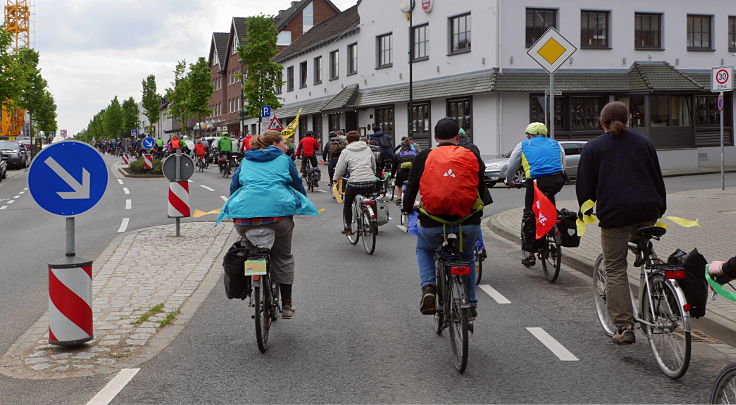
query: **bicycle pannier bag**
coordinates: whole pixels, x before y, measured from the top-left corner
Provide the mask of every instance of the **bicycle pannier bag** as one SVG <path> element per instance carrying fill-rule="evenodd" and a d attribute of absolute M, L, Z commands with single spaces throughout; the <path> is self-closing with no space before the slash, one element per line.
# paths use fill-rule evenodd
<path fill-rule="evenodd" d="M 544 238 L 540 239 L 536 239 L 536 221 L 532 212 L 525 212 L 522 217 L 521 236 L 522 234 L 522 250 L 527 252 L 536 253 L 546 240 Z"/>
<path fill-rule="evenodd" d="M 318 183 L 321 179 L 321 170 L 317 167 L 315 167 L 311 169 L 312 171 L 312 178 L 315 183 Z"/>
<path fill-rule="evenodd" d="M 377 225 L 380 226 L 384 225 L 389 222 L 388 204 L 384 201 L 378 199 L 376 200 L 375 211 Z"/>
<path fill-rule="evenodd" d="M 558 228 L 560 233 L 561 243 L 563 247 L 578 247 L 580 244 L 580 237 L 577 233 L 577 225 L 576 223 L 577 217 L 576 213 L 563 208 L 559 212 L 558 216 L 560 221 Z"/>
<path fill-rule="evenodd" d="M 422 207 L 429 213 L 435 215 L 452 215 L 464 217 L 471 213 L 478 199 L 479 171 L 479 164 L 476 156 L 471 150 L 458 146 L 441 146 L 430 151 L 425 164 L 425 169 L 420 182 L 420 190 Z"/>
<path fill-rule="evenodd" d="M 232 299 L 244 299 L 251 294 L 251 278 L 245 276 L 245 270 L 244 265 L 247 258 L 249 249 L 243 241 L 239 240 L 232 245 L 226 254 L 223 259 L 224 277 L 224 285 L 227 298 Z"/>
<path fill-rule="evenodd" d="M 703 255 L 699 253 L 697 249 L 693 249 L 689 254 L 685 254 L 682 250 L 678 249 L 668 258 L 668 264 L 683 266 L 686 272 L 686 277 L 683 279 L 677 279 L 678 283 L 682 289 L 688 304 L 690 305 L 690 316 L 696 318 L 704 316 L 705 314 L 708 292 L 708 286 L 705 277 L 705 267 L 707 263 Z"/>

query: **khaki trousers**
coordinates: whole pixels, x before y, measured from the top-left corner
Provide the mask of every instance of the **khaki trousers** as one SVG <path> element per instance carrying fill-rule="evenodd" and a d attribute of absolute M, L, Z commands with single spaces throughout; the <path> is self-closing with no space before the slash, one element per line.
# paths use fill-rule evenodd
<path fill-rule="evenodd" d="M 630 291 L 628 282 L 627 267 L 628 242 L 637 240 L 635 231 L 642 227 L 654 225 L 655 221 L 646 222 L 613 228 L 601 228 L 601 242 L 603 253 L 603 264 L 606 272 L 607 282 L 607 288 L 606 301 L 609 314 L 616 328 L 634 324 L 633 309 L 631 305 Z"/>

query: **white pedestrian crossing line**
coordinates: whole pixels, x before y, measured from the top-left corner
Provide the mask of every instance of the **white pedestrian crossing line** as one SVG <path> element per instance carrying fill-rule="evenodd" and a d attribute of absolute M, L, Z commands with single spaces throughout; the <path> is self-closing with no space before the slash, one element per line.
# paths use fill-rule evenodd
<path fill-rule="evenodd" d="M 209 187 L 204 185 L 201 185 L 199 186 L 211 192 L 214 192 L 215 190 Z"/>
<path fill-rule="evenodd" d="M 130 193 L 129 189 L 125 187 L 123 187 L 123 190 L 124 194 L 129 195 Z"/>
<path fill-rule="evenodd" d="M 227 202 L 227 199 L 229 199 L 225 196 L 220 196 L 220 197 L 223 201 Z"/>
<path fill-rule="evenodd" d="M 126 199 L 125 208 L 126 210 L 130 210 L 132 207 L 132 200 L 130 199 Z"/>
<path fill-rule="evenodd" d="M 406 233 L 407 231 L 408 233 L 408 230 L 406 226 L 404 225 L 396 225 L 397 228 L 401 230 L 401 231 Z"/>
<path fill-rule="evenodd" d="M 327 193 L 327 191 L 326 190 L 318 189 L 320 190 L 315 190 L 322 193 Z"/>
<path fill-rule="evenodd" d="M 483 284 L 478 286 L 499 304 L 510 304 L 511 302 L 504 296 L 499 292 L 489 285 L 487 284 Z"/>
<path fill-rule="evenodd" d="M 538 327 L 527 327 L 526 329 L 550 350 L 554 354 L 562 361 L 579 361 L 579 359 L 574 355 L 542 328 Z"/>
<path fill-rule="evenodd" d="M 122 179 L 117 179 L 117 182 L 121 185 L 125 184 L 124 183 Z"/>
<path fill-rule="evenodd" d="M 118 230 L 118 233 L 121 233 L 126 231 L 129 223 L 129 218 L 123 218 L 121 222 L 121 224 Z"/>
<path fill-rule="evenodd" d="M 98 392 L 86 405 L 108 405 L 117 395 L 132 379 L 140 370 L 140 368 L 133 369 L 123 369 Z"/>

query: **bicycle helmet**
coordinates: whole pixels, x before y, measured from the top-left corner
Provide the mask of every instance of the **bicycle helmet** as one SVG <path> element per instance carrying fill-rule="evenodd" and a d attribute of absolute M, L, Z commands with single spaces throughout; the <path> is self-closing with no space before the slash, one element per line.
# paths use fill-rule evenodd
<path fill-rule="evenodd" d="M 542 135 L 547 135 L 548 131 L 546 126 L 544 123 L 538 122 L 531 122 L 526 128 L 525 133 L 529 135 L 535 136 Z"/>
<path fill-rule="evenodd" d="M 308 130 L 305 135 L 308 136 L 314 136 L 314 132 L 312 130 Z"/>

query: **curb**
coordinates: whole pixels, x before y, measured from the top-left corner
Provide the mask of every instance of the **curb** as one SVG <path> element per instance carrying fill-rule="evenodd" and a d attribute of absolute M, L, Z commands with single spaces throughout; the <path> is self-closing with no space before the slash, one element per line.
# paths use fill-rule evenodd
<path fill-rule="evenodd" d="M 664 172 L 662 173 L 663 177 L 679 177 L 697 175 L 716 174 L 720 174 L 720 167 L 715 169 L 696 170 L 688 171 L 678 171 Z M 728 169 L 728 168 L 724 170 L 724 173 L 736 173 L 736 169 L 734 168 Z"/>
<path fill-rule="evenodd" d="M 125 177 L 132 178 L 164 178 L 164 176 L 162 175 L 144 175 L 129 173 L 118 163 L 114 163 L 114 169 L 115 169 L 119 172 Z"/>
<path fill-rule="evenodd" d="M 722 315 L 712 312 L 706 308 L 706 316 L 698 319 L 691 318 L 692 326 L 703 331 L 709 335 L 719 340 L 732 346 L 736 346 L 736 322 Z M 592 277 L 595 263 L 588 260 L 568 251 L 563 253 L 562 262 L 580 272 Z M 496 218 L 497 214 L 495 214 L 486 222 L 489 229 L 496 234 L 512 242 L 520 245 L 519 236 L 509 230 L 501 225 Z M 633 281 L 629 276 L 629 285 L 632 291 L 638 296 L 638 292 L 639 286 L 638 281 Z"/>

